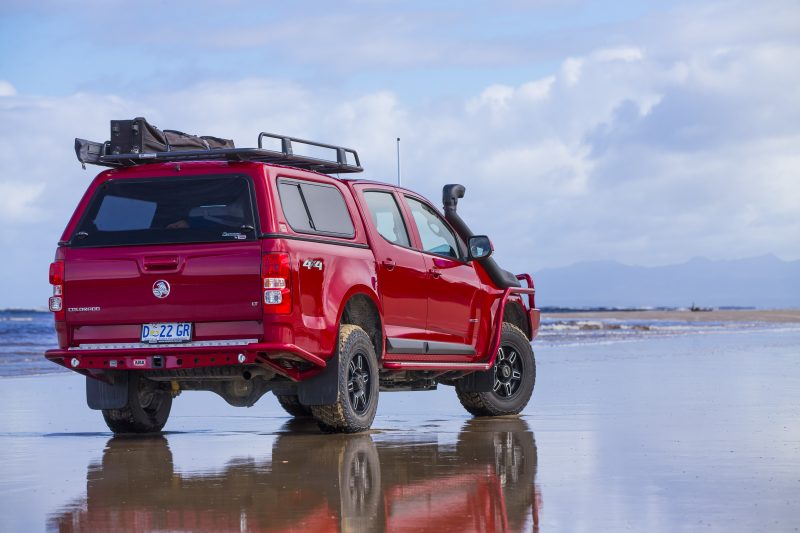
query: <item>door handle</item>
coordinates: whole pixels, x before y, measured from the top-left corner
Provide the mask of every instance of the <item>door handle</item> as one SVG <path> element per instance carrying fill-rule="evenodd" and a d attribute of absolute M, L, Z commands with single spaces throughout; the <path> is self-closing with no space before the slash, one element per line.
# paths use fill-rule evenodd
<path fill-rule="evenodd" d="M 171 257 L 149 258 L 145 257 L 142 264 L 144 271 L 155 272 L 176 271 L 180 265 L 180 261 L 178 257 Z"/>
<path fill-rule="evenodd" d="M 395 268 L 396 264 L 395 261 L 390 258 L 388 258 L 382 261 L 382 265 L 384 266 L 387 271 L 391 271 Z"/>
<path fill-rule="evenodd" d="M 441 273 L 438 269 L 429 269 L 429 271 L 428 271 L 430 274 L 434 279 L 438 279 L 441 278 L 442 274 Z"/>

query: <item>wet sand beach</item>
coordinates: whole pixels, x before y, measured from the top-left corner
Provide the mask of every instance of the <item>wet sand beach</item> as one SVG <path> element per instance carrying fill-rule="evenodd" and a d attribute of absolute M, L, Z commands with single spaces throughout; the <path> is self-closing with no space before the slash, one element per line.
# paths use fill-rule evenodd
<path fill-rule="evenodd" d="M 321 435 L 312 423 L 291 421 L 269 395 L 251 409 L 231 408 L 212 393 L 185 392 L 177 398 L 164 435 L 136 438 L 112 437 L 99 414 L 85 407 L 83 377 L 67 374 L 0 379 L 0 458 L 5 472 L 0 479 L 0 531 L 170 530 L 235 531 L 797 531 L 800 519 L 800 328 L 729 330 L 580 345 L 535 345 L 538 368 L 535 396 L 521 417 L 475 420 L 462 409 L 450 387 L 423 393 L 382 393 L 373 431 L 362 435 Z"/>

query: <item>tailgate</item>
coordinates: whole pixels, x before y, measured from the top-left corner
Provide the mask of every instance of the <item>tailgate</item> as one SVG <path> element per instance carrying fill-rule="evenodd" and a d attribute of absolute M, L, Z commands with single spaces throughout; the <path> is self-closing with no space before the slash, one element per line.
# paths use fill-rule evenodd
<path fill-rule="evenodd" d="M 104 342 L 139 342 L 142 324 L 159 323 L 192 323 L 193 340 L 211 339 L 260 338 L 261 305 L 260 300 L 260 248 L 257 241 L 218 245 L 183 245 L 175 253 L 161 254 L 135 248 L 75 249 L 67 251 L 64 288 L 67 324 L 72 331 L 73 344 Z"/>
<path fill-rule="evenodd" d="M 64 290 L 67 307 L 67 322 L 73 326 L 97 323 L 142 323 L 150 321 L 169 322 L 235 320 L 259 320 L 261 316 L 260 297 L 260 245 L 256 242 L 219 245 L 185 245 L 174 253 L 162 254 L 127 248 L 68 250 L 66 255 L 65 286 Z"/>
<path fill-rule="evenodd" d="M 65 252 L 64 283 L 64 305 L 72 345 L 103 342 L 139 342 L 143 325 L 157 323 L 192 324 L 192 340 L 215 339 L 253 339 L 261 337 L 261 250 L 254 230 L 256 226 L 250 181 L 242 176 L 220 176 L 211 178 L 124 179 L 105 183 L 96 193 Z"/>

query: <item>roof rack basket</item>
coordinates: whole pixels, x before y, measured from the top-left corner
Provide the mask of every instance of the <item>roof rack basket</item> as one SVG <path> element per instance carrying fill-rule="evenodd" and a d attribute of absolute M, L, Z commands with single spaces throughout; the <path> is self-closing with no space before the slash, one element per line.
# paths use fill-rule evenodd
<path fill-rule="evenodd" d="M 357 152 L 348 148 L 264 132 L 258 135 L 258 148 L 231 148 L 200 150 L 173 150 L 162 152 L 152 152 L 117 154 L 110 153 L 110 142 L 102 143 L 76 138 L 75 143 L 76 156 L 85 169 L 86 163 L 109 167 L 124 167 L 165 162 L 202 161 L 216 160 L 231 161 L 248 161 L 280 164 L 327 174 L 363 172 Z M 295 154 L 294 144 L 335 151 L 335 160 Z M 280 141 L 280 151 L 263 148 L 264 138 Z"/>

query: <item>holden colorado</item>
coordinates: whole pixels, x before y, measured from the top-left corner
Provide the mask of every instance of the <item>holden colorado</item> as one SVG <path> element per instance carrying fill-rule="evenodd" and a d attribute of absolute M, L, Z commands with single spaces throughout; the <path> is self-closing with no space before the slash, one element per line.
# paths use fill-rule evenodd
<path fill-rule="evenodd" d="M 474 235 L 456 211 L 466 189 L 461 185 L 443 186 L 443 213 L 414 191 L 381 182 L 337 177 L 362 171 L 357 153 L 352 149 L 261 132 L 256 148 L 238 148 L 229 140 L 159 129 L 139 118 L 111 122 L 111 139 L 103 143 L 75 139 L 78 161 L 106 167 L 89 185 L 63 232 L 48 276 L 54 292 L 48 305 L 54 316 L 59 348 L 45 352 L 48 359 L 85 376 L 88 407 L 100 411 L 113 433 L 159 432 L 167 421 L 173 400 L 183 391 L 211 390 L 233 406 L 251 406 L 270 391 L 291 416 L 314 418 L 323 432 L 358 432 L 371 428 L 381 392 L 434 390 L 438 385 L 452 386 L 464 408 L 477 417 L 519 414 L 533 394 L 536 370 L 532 343 L 540 322 L 531 276 L 509 274 L 492 259 L 492 244 L 485 235 Z"/>

